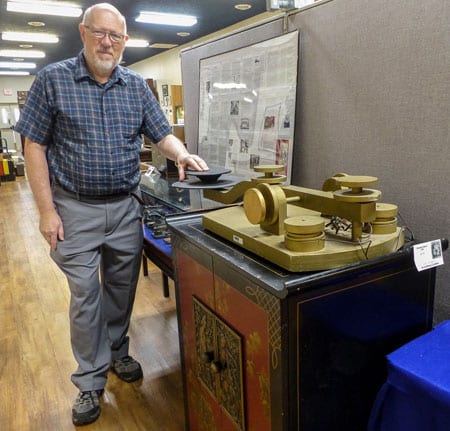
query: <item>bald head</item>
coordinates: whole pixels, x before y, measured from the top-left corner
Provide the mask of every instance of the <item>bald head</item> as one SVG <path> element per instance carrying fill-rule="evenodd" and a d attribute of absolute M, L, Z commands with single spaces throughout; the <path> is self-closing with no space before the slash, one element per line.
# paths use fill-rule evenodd
<path fill-rule="evenodd" d="M 92 16 L 99 12 L 108 11 L 116 15 L 119 20 L 123 23 L 123 34 L 127 34 L 126 22 L 125 18 L 116 7 L 108 3 L 99 3 L 91 6 L 85 11 L 83 16 L 82 23 L 85 25 L 89 25 L 92 21 Z"/>

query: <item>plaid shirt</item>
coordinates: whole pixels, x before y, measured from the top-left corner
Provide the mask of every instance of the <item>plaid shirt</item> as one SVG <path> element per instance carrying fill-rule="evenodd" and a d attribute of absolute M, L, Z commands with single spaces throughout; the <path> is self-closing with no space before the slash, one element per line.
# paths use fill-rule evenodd
<path fill-rule="evenodd" d="M 158 142 L 172 132 L 169 123 L 144 79 L 139 75 L 121 66 L 117 66 L 108 82 L 102 86 L 94 80 L 87 69 L 82 51 L 77 57 L 47 66 L 36 77 L 32 85 L 19 121 L 15 127 L 16 131 L 33 141 L 48 147 L 47 154 L 51 180 L 69 191 L 90 195 L 112 194 L 131 190 L 140 183 L 140 163 L 139 156 L 142 143 L 141 134 L 145 134 L 154 142 Z"/>

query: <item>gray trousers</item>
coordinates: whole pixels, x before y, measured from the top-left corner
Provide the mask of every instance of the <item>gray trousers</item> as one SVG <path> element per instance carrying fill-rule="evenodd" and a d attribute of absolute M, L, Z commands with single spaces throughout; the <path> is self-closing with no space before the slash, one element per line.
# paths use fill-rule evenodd
<path fill-rule="evenodd" d="M 54 191 L 54 203 L 64 225 L 64 240 L 58 242 L 56 251 L 51 251 L 51 257 L 67 277 L 71 295 L 69 312 L 72 350 L 79 367 L 72 376 L 72 382 L 82 391 L 96 390 L 104 388 L 111 361 L 128 355 L 129 341 L 127 334 L 139 275 L 143 237 L 141 220 L 142 209 L 137 199 L 131 196 L 115 201 L 82 202 L 71 197 L 57 187 Z"/>

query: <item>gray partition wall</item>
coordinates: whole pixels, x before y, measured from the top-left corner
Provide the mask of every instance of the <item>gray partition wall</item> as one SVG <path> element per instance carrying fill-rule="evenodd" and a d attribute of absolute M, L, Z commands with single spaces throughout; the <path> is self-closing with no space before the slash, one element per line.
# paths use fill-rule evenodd
<path fill-rule="evenodd" d="M 450 171 L 450 2 L 441 0 L 330 0 L 288 15 L 287 22 L 280 19 L 186 51 L 182 52 L 182 71 L 185 107 L 186 139 L 190 148 L 195 151 L 197 135 L 199 60 L 205 57 L 228 51 L 296 29 L 300 30 L 300 52 L 297 95 L 296 132 L 293 158 L 292 183 L 309 187 L 320 188 L 324 179 L 340 172 L 378 177 L 383 201 L 397 204 L 402 218 L 401 224 L 408 226 L 418 241 L 450 237 L 450 223 L 447 209 L 450 199 L 447 175 Z M 450 318 L 450 270 L 447 264 L 438 269 L 435 303 L 435 322 Z M 443 254 L 445 262 L 450 259 L 450 251 Z"/>

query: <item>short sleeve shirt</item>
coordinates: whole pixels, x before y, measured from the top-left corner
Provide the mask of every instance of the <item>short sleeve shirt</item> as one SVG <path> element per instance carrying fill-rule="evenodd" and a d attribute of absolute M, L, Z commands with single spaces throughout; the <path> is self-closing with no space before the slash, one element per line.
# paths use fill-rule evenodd
<path fill-rule="evenodd" d="M 30 89 L 25 106 L 22 110 L 15 131 L 46 147 L 51 180 L 69 191 L 90 195 L 112 194 L 132 190 L 140 183 L 140 162 L 139 157 L 142 144 L 141 134 L 145 134 L 154 142 L 158 142 L 172 132 L 170 126 L 156 99 L 144 79 L 136 73 L 118 65 L 106 84 L 100 84 L 94 80 L 87 69 L 82 51 L 77 57 L 47 66 L 36 77 Z"/>

